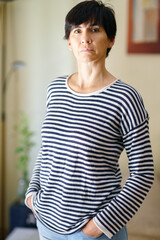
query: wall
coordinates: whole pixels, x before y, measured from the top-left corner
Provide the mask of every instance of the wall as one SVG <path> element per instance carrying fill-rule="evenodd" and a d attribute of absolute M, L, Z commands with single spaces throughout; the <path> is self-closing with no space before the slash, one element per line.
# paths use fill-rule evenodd
<path fill-rule="evenodd" d="M 130 1 L 124 0 L 118 1 L 112 0 L 111 3 L 114 7 L 116 14 L 118 29 L 115 44 L 107 61 L 106 64 L 112 73 L 122 80 L 135 87 L 139 91 L 143 98 L 146 108 L 149 113 L 150 119 L 150 131 L 153 153 L 156 173 L 159 173 L 160 169 L 159 161 L 160 155 L 160 124 L 159 126 L 160 118 L 160 113 L 159 109 L 160 101 L 160 93 L 159 95 L 160 87 L 160 70 L 159 72 L 160 64 L 160 54 L 127 54 L 127 38 L 128 16 L 128 2 Z M 121 160 L 123 168 L 125 167 L 127 159 L 123 153 Z"/>
<path fill-rule="evenodd" d="M 31 129 L 35 132 L 34 141 L 37 143 L 31 153 L 31 158 L 29 169 L 30 177 L 32 172 L 33 167 L 40 145 L 40 129 L 45 113 L 46 88 L 49 83 L 56 76 L 68 74 L 75 71 L 76 65 L 71 54 L 68 50 L 66 41 L 63 40 L 64 32 L 64 19 L 66 14 L 71 7 L 81 1 L 65 0 L 16 0 L 9 5 L 8 38 L 7 69 L 9 69 L 11 62 L 15 60 L 22 60 L 26 62 L 26 67 L 18 71 L 13 75 L 8 89 L 7 100 L 7 159 L 6 166 L 7 164 L 6 199 L 6 214 L 8 214 L 8 208 L 16 198 L 16 194 L 17 181 L 20 176 L 19 172 L 14 167 L 16 160 L 14 153 L 16 142 L 16 136 L 13 132 L 13 127 L 17 122 L 17 115 L 20 110 L 25 111 L 29 117 Z M 127 54 L 127 44 L 128 0 L 123 0 L 119 1 L 115 0 L 104 1 L 112 5 L 115 10 L 118 28 L 118 30 L 115 44 L 111 52 L 109 57 L 106 61 L 106 67 L 117 77 L 133 86 L 141 93 L 150 116 L 150 130 L 156 169 L 157 173 L 159 170 L 159 160 L 160 154 L 159 149 L 160 129 L 159 125 L 160 119 L 160 114 L 159 110 L 160 98 L 159 92 L 160 88 L 160 73 L 159 69 L 160 55 L 144 55 L 140 54 L 136 55 Z M 127 172 L 127 160 L 124 152 L 121 158 L 121 164 L 123 168 L 123 173 Z"/>
<path fill-rule="evenodd" d="M 46 109 L 45 106 L 47 86 L 52 79 L 57 76 L 69 73 L 71 70 L 70 57 L 71 59 L 70 53 L 66 47 L 67 43 L 63 38 L 64 34 L 64 18 L 68 9 L 70 8 L 70 1 L 66 1 L 62 0 L 58 1 L 45 0 L 21 0 L 14 3 L 14 34 L 14 42 L 16 45 L 16 58 L 20 58 L 25 60 L 27 65 L 25 70 L 25 74 L 19 79 L 19 87 L 18 91 L 19 101 L 19 109 L 26 111 L 30 119 L 31 128 L 36 132 L 35 139 L 37 143 L 31 154 L 32 162 L 35 160 L 40 144 L 40 130 Z M 34 164 L 31 164 L 30 169 L 32 169 Z M 24 88 L 25 90 L 25 96 L 24 93 Z"/>
<path fill-rule="evenodd" d="M 9 80 L 7 92 L 7 103 L 6 110 L 7 120 L 6 133 L 7 137 L 6 146 L 6 181 L 5 185 L 6 191 L 6 226 L 8 226 L 9 207 L 17 198 L 17 182 L 21 175 L 15 167 L 16 159 L 15 152 L 17 137 L 13 129 L 15 124 L 17 124 L 19 111 L 24 111 L 28 116 L 31 130 L 35 131 L 34 140 L 36 144 L 31 153 L 29 169 L 29 175 L 31 175 L 34 163 L 41 144 L 40 132 L 41 126 L 46 110 L 46 94 L 47 86 L 54 77 L 72 72 L 71 54 L 67 48 L 67 42 L 63 39 L 64 33 L 64 19 L 66 14 L 72 5 L 72 1 L 58 0 L 59 1 L 45 0 L 15 0 L 14 2 L 8 3 L 7 34 L 7 51 L 6 55 L 7 63 L 7 72 L 9 71 L 12 62 L 16 60 L 21 60 L 26 63 L 26 67 L 15 72 Z"/>

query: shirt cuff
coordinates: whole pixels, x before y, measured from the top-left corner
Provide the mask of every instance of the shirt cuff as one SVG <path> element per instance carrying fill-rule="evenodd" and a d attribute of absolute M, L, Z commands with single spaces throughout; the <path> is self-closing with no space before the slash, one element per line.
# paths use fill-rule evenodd
<path fill-rule="evenodd" d="M 33 198 L 36 194 L 36 192 L 31 192 L 27 194 L 24 202 L 25 202 L 25 205 L 29 208 L 30 208 L 28 204 L 27 205 L 27 200 L 31 195 L 33 200 Z"/>
<path fill-rule="evenodd" d="M 96 217 L 94 217 L 93 220 L 95 224 L 110 240 L 113 236 L 113 234 L 112 234 L 100 223 Z"/>

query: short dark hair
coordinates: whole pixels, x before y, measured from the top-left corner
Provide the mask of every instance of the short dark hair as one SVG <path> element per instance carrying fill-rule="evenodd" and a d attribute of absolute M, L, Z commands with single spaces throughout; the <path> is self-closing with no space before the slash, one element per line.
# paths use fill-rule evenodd
<path fill-rule="evenodd" d="M 91 0 L 88 0 L 81 2 L 75 6 L 70 10 L 66 16 L 65 21 L 65 39 L 69 39 L 70 34 L 72 27 L 78 25 L 89 22 L 103 27 L 108 37 L 111 41 L 115 39 L 117 29 L 114 10 L 110 7 L 103 4 L 102 1 Z M 109 51 L 110 53 L 111 48 L 108 48 L 107 51 L 106 56 L 108 56 Z"/>

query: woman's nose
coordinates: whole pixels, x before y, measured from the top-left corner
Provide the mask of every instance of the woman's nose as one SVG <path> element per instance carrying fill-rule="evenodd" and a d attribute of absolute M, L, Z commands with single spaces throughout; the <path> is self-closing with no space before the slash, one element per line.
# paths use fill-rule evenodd
<path fill-rule="evenodd" d="M 88 33 L 84 33 L 82 36 L 81 41 L 82 44 L 90 44 L 92 41 L 90 35 Z"/>
<path fill-rule="evenodd" d="M 91 43 L 91 40 L 89 39 L 82 39 L 81 42 L 83 44 L 87 44 Z"/>

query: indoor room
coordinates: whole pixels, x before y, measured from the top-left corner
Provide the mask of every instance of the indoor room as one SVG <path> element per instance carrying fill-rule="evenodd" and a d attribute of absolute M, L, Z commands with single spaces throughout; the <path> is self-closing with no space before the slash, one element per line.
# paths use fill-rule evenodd
<path fill-rule="evenodd" d="M 74 0 L 0 0 L 0 76 L 1 80 L 0 87 L 0 108 L 1 112 L 0 139 L 0 239 L 5 240 L 25 240 L 30 239 L 35 240 L 39 239 L 35 218 L 31 211 L 24 203 L 25 195 L 41 145 L 41 128 L 46 115 L 47 90 L 50 83 L 56 78 L 63 76 L 70 76 L 77 71 L 78 67 L 73 53 L 69 47 L 68 41 L 64 38 L 65 34 L 65 18 L 70 9 L 82 1 Z M 127 222 L 128 240 L 160 240 L 160 166 L 159 162 L 160 156 L 160 79 L 160 0 L 103 0 L 101 2 L 114 9 L 117 26 L 117 31 L 114 44 L 109 55 L 105 61 L 105 65 L 108 71 L 120 80 L 136 89 L 142 98 L 146 109 L 149 115 L 149 128 L 154 164 L 154 182 L 141 207 L 132 219 Z M 130 166 L 125 148 L 121 155 L 119 162 L 122 175 L 122 187 L 130 176 L 129 167 Z"/>

